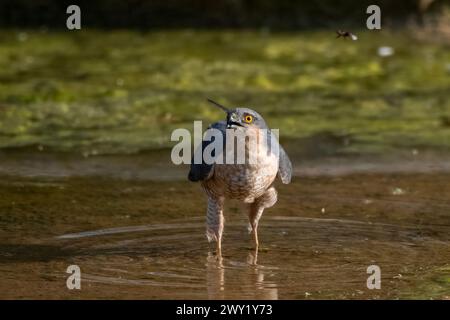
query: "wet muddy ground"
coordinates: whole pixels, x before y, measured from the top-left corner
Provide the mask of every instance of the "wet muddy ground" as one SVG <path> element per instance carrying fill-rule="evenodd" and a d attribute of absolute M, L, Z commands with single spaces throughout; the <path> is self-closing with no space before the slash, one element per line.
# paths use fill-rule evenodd
<path fill-rule="evenodd" d="M 26 175 L 11 174 L 2 166 L 0 181 L 0 298 L 90 298 L 123 299 L 127 298 L 150 299 L 242 299 L 246 298 L 267 299 L 395 299 L 399 298 L 448 299 L 450 292 L 450 173 L 443 168 L 419 172 L 368 170 L 326 171 L 312 165 L 299 172 L 291 185 L 278 184 L 279 198 L 277 205 L 264 213 L 260 228 L 261 248 L 256 262 L 250 237 L 247 233 L 245 208 L 235 202 L 227 202 L 222 264 L 213 257 L 213 246 L 209 246 L 204 235 L 205 199 L 199 185 L 183 180 L 184 168 L 179 168 L 180 175 L 169 179 L 160 168 L 161 179 L 135 176 L 132 171 L 125 175 L 94 175 L 80 164 L 79 174 L 36 174 L 31 164 Z M 67 290 L 67 266 L 77 264 L 82 272 L 81 290 Z M 366 271 L 371 264 L 381 267 L 381 290 L 369 290 L 366 285 L 368 275 Z M 58 163 L 66 169 L 77 162 L 61 158 Z"/>

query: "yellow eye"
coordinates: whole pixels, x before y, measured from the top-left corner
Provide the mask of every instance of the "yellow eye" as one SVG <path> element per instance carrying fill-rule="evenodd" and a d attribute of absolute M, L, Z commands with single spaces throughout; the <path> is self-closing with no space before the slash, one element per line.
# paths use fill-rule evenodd
<path fill-rule="evenodd" d="M 253 117 L 251 115 L 247 115 L 244 117 L 244 121 L 247 123 L 251 123 L 253 121 Z"/>

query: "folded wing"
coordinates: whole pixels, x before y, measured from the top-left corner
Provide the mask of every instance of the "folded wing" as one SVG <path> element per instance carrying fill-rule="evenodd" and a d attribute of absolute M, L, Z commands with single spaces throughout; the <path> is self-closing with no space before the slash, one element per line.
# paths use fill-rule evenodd
<path fill-rule="evenodd" d="M 194 159 L 195 155 L 194 156 L 191 162 L 190 173 L 189 171 L 188 179 L 191 181 L 198 181 L 207 180 L 211 175 L 213 171 L 214 164 L 208 164 L 204 162 L 203 156 L 201 158 L 201 163 L 195 164 Z M 225 146 L 226 126 L 226 121 L 221 121 L 215 123 L 208 127 L 208 129 L 212 129 L 211 128 L 219 130 L 222 134 L 223 140 L 223 146 Z M 203 140 L 201 146 L 194 150 L 195 154 L 199 154 L 197 153 L 201 152 L 201 156 L 206 147 L 214 141 L 214 139 L 211 141 L 207 141 Z"/>

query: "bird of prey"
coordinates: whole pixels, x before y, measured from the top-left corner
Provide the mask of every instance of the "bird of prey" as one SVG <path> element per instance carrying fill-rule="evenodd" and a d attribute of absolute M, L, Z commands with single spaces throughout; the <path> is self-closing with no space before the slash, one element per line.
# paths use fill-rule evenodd
<path fill-rule="evenodd" d="M 204 162 L 198 163 L 192 161 L 188 177 L 189 181 L 200 181 L 208 199 L 206 218 L 206 235 L 209 242 L 217 241 L 217 256 L 221 257 L 221 245 L 224 222 L 223 210 L 225 199 L 239 199 L 248 205 L 249 230 L 253 235 L 256 254 L 259 246 L 258 233 L 258 223 L 265 208 L 273 207 L 277 200 L 277 192 L 273 185 L 277 174 L 284 184 L 290 183 L 292 175 L 292 165 L 286 153 L 277 140 L 270 140 L 273 145 L 269 148 L 265 139 L 261 139 L 261 132 L 271 132 L 262 116 L 252 109 L 246 108 L 229 109 L 209 99 L 209 102 L 226 112 L 226 121 L 219 121 L 208 127 L 216 129 L 222 134 L 223 140 L 222 152 L 226 153 L 226 129 L 237 130 L 243 130 L 244 134 L 255 139 L 256 143 L 250 144 L 249 139 L 244 143 L 247 154 L 254 154 L 256 161 L 252 162 L 226 164 L 226 161 L 209 163 Z M 203 152 L 212 141 L 204 140 L 195 152 Z M 279 152 L 271 152 L 275 149 Z"/>

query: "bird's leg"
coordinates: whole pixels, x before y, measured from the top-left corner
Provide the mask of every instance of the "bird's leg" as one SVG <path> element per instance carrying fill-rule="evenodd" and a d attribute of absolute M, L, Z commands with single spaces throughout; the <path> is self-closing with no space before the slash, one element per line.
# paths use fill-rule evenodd
<path fill-rule="evenodd" d="M 252 226 L 253 230 L 253 236 L 255 244 L 255 251 L 257 254 L 259 247 L 259 242 L 257 228 L 258 228 L 258 224 L 254 225 L 256 226 Z"/>
<path fill-rule="evenodd" d="M 255 249 L 257 252 L 259 248 L 258 227 L 259 221 L 263 213 L 264 209 L 272 206 L 276 203 L 277 199 L 277 193 L 274 187 L 269 187 L 263 195 L 258 198 L 252 203 L 250 204 L 249 211 L 249 220 L 254 241 L 255 245 Z"/>
<path fill-rule="evenodd" d="M 254 253 L 249 253 L 248 257 L 247 258 L 247 263 L 251 265 L 257 265 L 258 251 L 259 250 L 255 250 Z"/>
<path fill-rule="evenodd" d="M 222 235 L 224 226 L 223 207 L 224 198 L 218 198 L 209 196 L 208 199 L 207 215 L 206 224 L 206 235 L 209 241 L 216 241 L 217 245 L 216 250 L 217 257 L 221 257 L 222 252 L 221 247 Z"/>
<path fill-rule="evenodd" d="M 217 257 L 219 260 L 219 262 L 222 258 L 221 242 L 221 237 L 217 239 L 217 243 L 216 252 Z"/>
<path fill-rule="evenodd" d="M 258 202 L 253 202 L 255 203 L 250 204 L 249 213 L 249 221 L 251 229 L 251 234 L 252 232 L 255 247 L 255 251 L 258 251 L 259 246 L 258 231 L 257 232 L 258 227 L 258 223 L 265 207 L 261 207 Z"/>

